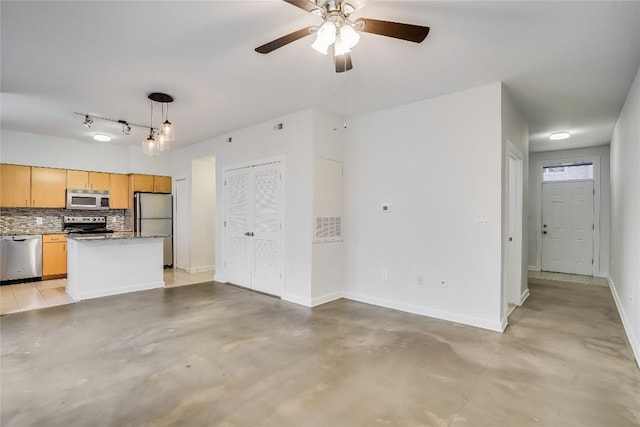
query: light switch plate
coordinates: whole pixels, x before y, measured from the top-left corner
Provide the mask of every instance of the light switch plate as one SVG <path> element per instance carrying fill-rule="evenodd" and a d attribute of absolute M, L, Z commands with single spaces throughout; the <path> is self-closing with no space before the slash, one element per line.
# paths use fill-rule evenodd
<path fill-rule="evenodd" d="M 488 221 L 488 216 L 486 212 L 484 211 L 476 211 L 475 215 L 474 216 L 474 222 L 479 223 L 487 223 Z"/>
<path fill-rule="evenodd" d="M 36 225 L 40 226 L 43 225 L 43 218 L 41 217 L 36 217 Z"/>

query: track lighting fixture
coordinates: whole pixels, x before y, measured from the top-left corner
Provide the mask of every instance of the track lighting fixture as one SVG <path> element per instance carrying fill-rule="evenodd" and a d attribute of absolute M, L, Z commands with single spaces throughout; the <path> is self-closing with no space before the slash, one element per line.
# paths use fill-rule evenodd
<path fill-rule="evenodd" d="M 89 128 L 90 128 L 93 122 L 93 118 L 91 116 L 87 115 L 85 115 L 85 118 L 82 124 L 86 127 Z"/>
<path fill-rule="evenodd" d="M 175 130 L 173 125 L 168 118 L 168 104 L 173 102 L 173 97 L 163 93 L 154 92 L 147 96 L 150 101 L 150 123 L 148 126 L 123 120 L 118 120 L 89 114 L 74 112 L 78 115 L 84 116 L 84 120 L 82 124 L 87 127 L 91 127 L 91 125 L 96 119 L 118 123 L 122 125 L 122 132 L 126 135 L 130 135 L 133 126 L 149 129 L 149 136 L 142 142 L 142 146 L 144 154 L 151 157 L 157 157 L 161 151 L 168 151 L 170 148 L 170 143 L 175 140 Z M 158 128 L 153 127 L 153 102 L 157 102 L 162 104 L 161 120 L 163 120 Z"/>
<path fill-rule="evenodd" d="M 117 122 L 122 124 L 122 132 L 126 135 L 130 135 L 132 129 L 130 124 L 123 120 L 117 120 L 119 121 Z"/>

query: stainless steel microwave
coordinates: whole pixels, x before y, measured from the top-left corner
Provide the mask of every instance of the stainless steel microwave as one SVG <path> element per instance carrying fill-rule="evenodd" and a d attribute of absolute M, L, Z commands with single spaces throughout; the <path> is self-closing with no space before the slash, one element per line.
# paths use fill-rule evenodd
<path fill-rule="evenodd" d="M 66 209 L 83 210 L 102 210 L 109 209 L 109 191 L 101 191 L 78 189 L 67 189 L 66 196 Z"/>

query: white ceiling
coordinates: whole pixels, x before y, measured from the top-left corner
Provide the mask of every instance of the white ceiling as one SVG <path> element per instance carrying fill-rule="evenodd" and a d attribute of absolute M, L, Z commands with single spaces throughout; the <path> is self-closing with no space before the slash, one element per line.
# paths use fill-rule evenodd
<path fill-rule="evenodd" d="M 249 1 L 1 1 L 1 23 L 2 128 L 86 141 L 95 133 L 111 133 L 116 144 L 138 144 L 147 136 L 142 128 L 125 137 L 117 124 L 96 121 L 90 130 L 81 125 L 82 118 L 73 112 L 89 113 L 148 125 L 150 110 L 147 94 L 158 90 L 175 96 L 168 113 L 177 130 L 177 145 L 188 145 L 310 106 L 348 116 L 386 108 L 499 81 L 504 84 L 529 123 L 532 151 L 607 144 L 640 62 L 640 1 L 442 1 L 371 1 L 352 18 L 364 17 L 431 26 L 431 33 L 421 45 L 365 33 L 352 53 L 354 70 L 336 76 L 331 60 L 311 49 L 312 37 L 304 38 L 264 56 L 253 51 L 255 47 L 303 27 L 319 23 L 319 18 L 279 0 Z M 560 129 L 573 132 L 571 140 L 550 143 L 547 134 Z"/>

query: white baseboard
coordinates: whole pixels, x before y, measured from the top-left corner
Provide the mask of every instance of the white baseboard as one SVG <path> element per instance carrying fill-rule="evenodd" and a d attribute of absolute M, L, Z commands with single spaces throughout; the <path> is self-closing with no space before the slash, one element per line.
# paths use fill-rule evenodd
<path fill-rule="evenodd" d="M 508 316 L 505 315 L 502 319 L 501 322 L 501 328 L 502 328 L 500 332 L 504 332 L 505 330 L 508 325 Z"/>
<path fill-rule="evenodd" d="M 541 267 L 537 266 L 530 266 L 532 265 L 528 266 L 528 271 L 541 271 Z"/>
<path fill-rule="evenodd" d="M 192 273 L 206 272 L 211 271 L 215 271 L 215 266 L 213 265 L 208 266 L 194 267 L 187 270 L 187 272 Z"/>
<path fill-rule="evenodd" d="M 74 300 L 79 301 L 108 296 L 119 295 L 127 293 L 135 292 L 154 289 L 164 288 L 165 284 L 164 280 L 159 282 L 153 282 L 138 284 L 137 285 L 105 290 L 94 290 L 87 292 L 76 292 L 72 289 L 68 289 L 67 292 Z"/>
<path fill-rule="evenodd" d="M 634 330 L 631 328 L 631 324 L 624 310 L 621 299 L 617 292 L 617 290 L 610 276 L 608 276 L 609 285 L 617 308 L 628 340 L 631 346 L 637 364 L 640 369 L 640 343 L 638 342 L 633 334 Z"/>
<path fill-rule="evenodd" d="M 312 307 L 312 301 L 310 298 L 304 297 L 301 296 L 288 293 L 286 293 L 280 298 L 285 301 L 286 301 L 307 307 Z"/>
<path fill-rule="evenodd" d="M 522 292 L 519 305 L 523 305 L 526 300 L 530 295 L 530 292 L 528 288 L 524 291 Z"/>
<path fill-rule="evenodd" d="M 326 295 L 314 298 L 311 301 L 311 306 L 314 307 L 330 302 L 336 300 L 340 299 L 344 296 L 342 291 L 337 291 Z"/>
<path fill-rule="evenodd" d="M 462 315 L 455 313 L 446 312 L 429 308 L 380 298 L 367 296 L 350 292 L 345 292 L 343 297 L 351 300 L 393 309 L 439 319 L 467 325 L 498 332 L 504 332 L 503 320 L 499 320 L 493 321 L 486 319 Z"/>

